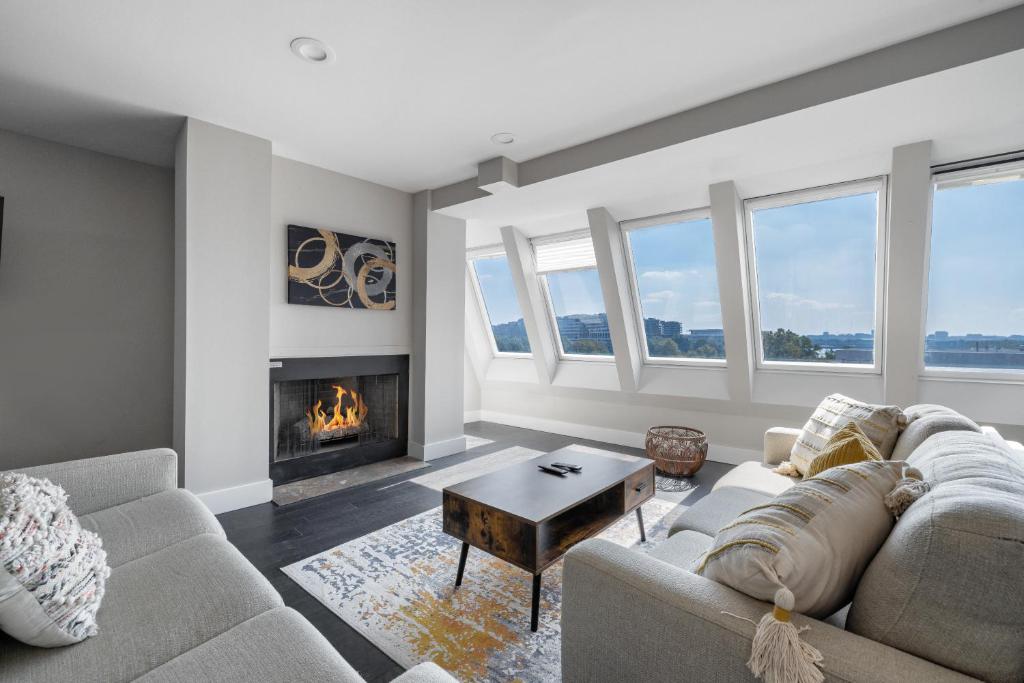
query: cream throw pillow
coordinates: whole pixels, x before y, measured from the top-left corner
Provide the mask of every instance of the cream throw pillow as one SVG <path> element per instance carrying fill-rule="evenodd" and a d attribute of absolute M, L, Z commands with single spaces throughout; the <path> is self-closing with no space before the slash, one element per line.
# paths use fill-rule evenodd
<path fill-rule="evenodd" d="M 2 473 L 0 477 L 0 630 L 27 644 L 42 647 L 56 647 L 76 643 L 97 632 L 96 616 L 110 571 L 100 539 L 96 534 L 82 529 L 66 503 L 67 497 L 63 489 L 47 480 L 14 473 Z"/>
<path fill-rule="evenodd" d="M 850 422 L 854 422 L 875 446 L 883 459 L 888 459 L 891 455 L 900 431 L 908 422 L 900 407 L 870 405 L 839 394 L 832 394 L 822 401 L 802 429 L 791 450 L 790 461 L 801 475 L 806 475 L 810 464 L 821 452 L 834 434 Z"/>
<path fill-rule="evenodd" d="M 894 524 L 894 517 L 883 501 L 900 479 L 904 462 L 865 461 L 831 468 L 790 488 L 768 503 L 745 512 L 718 532 L 710 549 L 702 558 L 697 573 L 763 601 L 773 602 L 779 589 L 786 588 L 793 594 L 794 605 L 786 608 L 817 618 L 827 617 L 849 602 L 861 574 L 886 539 Z"/>

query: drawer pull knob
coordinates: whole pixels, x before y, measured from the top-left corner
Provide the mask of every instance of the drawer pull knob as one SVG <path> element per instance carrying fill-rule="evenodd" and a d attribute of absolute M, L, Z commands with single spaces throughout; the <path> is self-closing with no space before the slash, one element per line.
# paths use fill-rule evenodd
<path fill-rule="evenodd" d="M 643 482 L 645 483 L 642 483 L 638 486 L 635 489 L 636 492 L 640 492 L 647 488 L 648 484 L 648 482 Z"/>

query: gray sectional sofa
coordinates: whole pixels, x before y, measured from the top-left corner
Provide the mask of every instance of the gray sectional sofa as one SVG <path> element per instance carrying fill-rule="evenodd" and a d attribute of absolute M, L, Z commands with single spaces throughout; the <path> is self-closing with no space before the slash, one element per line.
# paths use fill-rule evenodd
<path fill-rule="evenodd" d="M 892 459 L 905 460 L 922 470 L 933 489 L 907 510 L 864 573 L 848 607 L 823 622 L 794 614 L 794 624 L 811 627 L 802 636 L 825 655 L 822 668 L 827 681 L 1024 681 L 1024 448 L 946 408 L 923 404 L 905 410 L 911 420 L 896 444 Z M 674 519 L 669 539 L 647 555 L 598 539 L 583 542 L 566 555 L 563 573 L 562 662 L 564 681 L 753 681 L 747 666 L 754 626 L 739 617 L 757 621 L 771 606 L 689 571 L 710 545 L 716 532 L 742 512 L 770 499 L 797 481 L 771 472 L 774 465 L 787 458 L 798 430 L 774 428 L 765 435 L 764 461 L 744 463 L 722 477 L 711 492 Z"/>
<path fill-rule="evenodd" d="M 220 523 L 194 495 L 176 487 L 177 457 L 172 450 L 160 449 L 94 458 L 20 470 L 31 476 L 47 478 L 63 487 L 83 527 L 100 534 L 112 571 L 98 616 L 99 634 L 73 646 L 49 649 L 27 646 L 0 634 L 0 680 L 23 683 L 72 681 L 80 683 L 211 681 L 222 683 L 261 681 L 323 681 L 355 683 L 363 680 L 307 620 L 287 606 L 265 578 L 226 539 Z M 433 664 L 422 664 L 400 676 L 401 683 L 450 683 L 455 680 Z"/>

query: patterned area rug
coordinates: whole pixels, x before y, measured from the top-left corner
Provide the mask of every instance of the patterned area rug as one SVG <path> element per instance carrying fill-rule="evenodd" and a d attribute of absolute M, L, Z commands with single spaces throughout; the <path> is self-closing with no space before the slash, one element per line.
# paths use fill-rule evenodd
<path fill-rule="evenodd" d="M 529 630 L 531 575 L 471 547 L 461 588 L 453 588 L 461 543 L 443 532 L 441 507 L 436 508 L 283 568 L 283 572 L 405 668 L 433 660 L 461 681 L 503 681 L 544 682 L 560 680 L 560 615 L 562 562 L 556 563 L 543 573 L 539 632 Z M 629 514 L 601 533 L 598 537 L 646 552 L 665 539 L 672 520 L 679 512 L 675 504 L 653 498 L 643 508 L 648 542 L 641 545 L 635 515 Z"/>

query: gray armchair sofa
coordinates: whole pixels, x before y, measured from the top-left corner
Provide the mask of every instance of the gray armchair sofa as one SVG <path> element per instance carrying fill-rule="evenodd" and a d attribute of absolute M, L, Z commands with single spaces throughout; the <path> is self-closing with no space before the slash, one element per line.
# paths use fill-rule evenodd
<path fill-rule="evenodd" d="M 887 682 L 993 680 L 1024 680 L 1024 468 L 1024 448 L 948 409 L 937 406 L 915 406 L 906 410 L 912 420 L 900 437 L 892 457 L 919 466 L 934 489 L 901 517 L 885 545 L 867 568 L 849 606 L 824 621 L 793 615 L 795 625 L 811 627 L 801 636 L 822 652 L 825 680 Z M 711 544 L 715 533 L 743 511 L 767 501 L 798 481 L 771 472 L 774 465 L 786 459 L 799 430 L 775 428 L 766 432 L 763 462 L 745 462 L 722 477 L 711 492 L 673 520 L 669 539 L 647 554 L 594 538 L 567 552 L 563 571 L 562 662 L 564 681 L 753 681 L 747 666 L 754 626 L 738 616 L 757 622 L 771 606 L 689 571 Z"/>
<path fill-rule="evenodd" d="M 194 495 L 176 487 L 177 457 L 172 450 L 160 449 L 94 458 L 20 470 L 28 475 L 46 478 L 62 486 L 83 527 L 95 531 L 102 538 L 112 571 L 98 615 L 99 634 L 76 645 L 50 649 L 31 647 L 0 634 L 0 681 L 106 683 L 137 680 L 148 683 L 214 681 L 222 683 L 293 680 L 356 683 L 363 680 L 307 620 L 286 605 L 268 581 L 228 542 L 218 521 Z M 401 683 L 450 683 L 455 680 L 434 664 L 423 664 L 400 676 Z"/>

